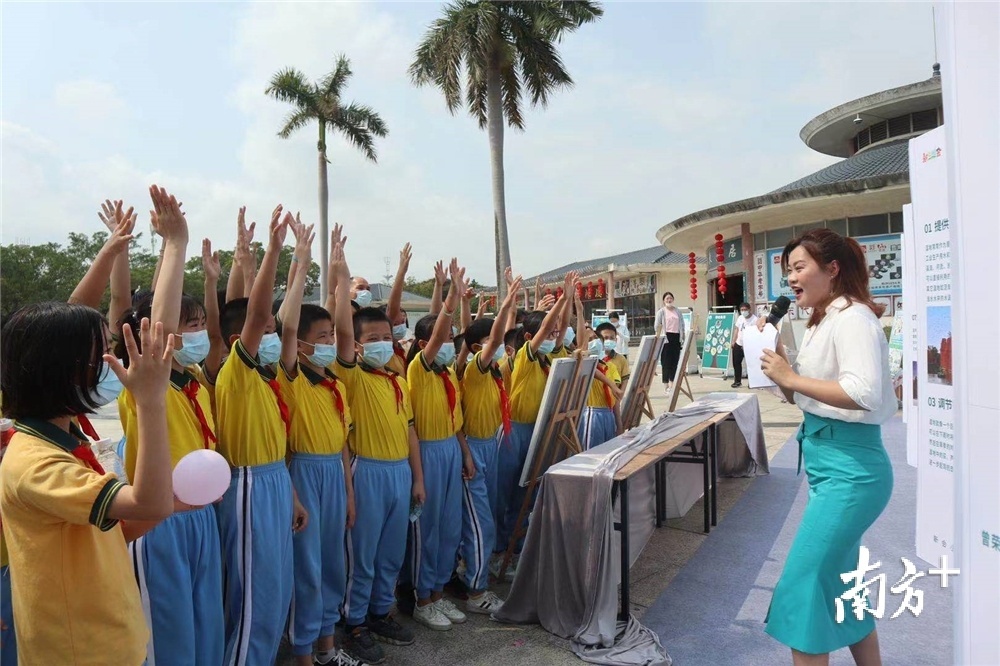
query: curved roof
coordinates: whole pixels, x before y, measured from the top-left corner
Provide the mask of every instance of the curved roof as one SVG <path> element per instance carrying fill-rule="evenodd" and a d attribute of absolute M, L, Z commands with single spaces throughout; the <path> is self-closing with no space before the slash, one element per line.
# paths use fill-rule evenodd
<path fill-rule="evenodd" d="M 634 267 L 648 267 L 655 264 L 664 265 L 682 265 L 687 266 L 689 256 L 668 251 L 661 245 L 653 247 L 620 254 L 575 262 L 552 270 L 538 276 L 543 283 L 552 283 L 563 279 L 568 272 L 577 271 L 582 277 L 586 277 L 607 272 L 610 265 L 614 265 L 616 271 L 627 271 Z M 525 279 L 525 284 L 533 282 L 535 278 Z M 704 259 L 699 256 L 698 263 L 702 263 Z"/>
<path fill-rule="evenodd" d="M 700 248 L 709 245 L 714 233 L 737 234 L 743 222 L 753 224 L 753 232 L 779 228 L 797 223 L 899 210 L 909 199 L 908 141 L 903 139 L 869 149 L 765 194 L 717 206 L 690 214 L 665 225 L 657 232 L 657 239 L 666 247 L 681 252 L 690 247 Z"/>
<path fill-rule="evenodd" d="M 814 117 L 800 130 L 800 138 L 812 149 L 832 156 L 847 157 L 853 152 L 852 140 L 862 130 L 881 121 L 919 111 L 937 108 L 942 105 L 941 78 L 936 75 L 923 81 L 883 91 L 842 104 Z M 861 123 L 853 122 L 860 116 Z"/>

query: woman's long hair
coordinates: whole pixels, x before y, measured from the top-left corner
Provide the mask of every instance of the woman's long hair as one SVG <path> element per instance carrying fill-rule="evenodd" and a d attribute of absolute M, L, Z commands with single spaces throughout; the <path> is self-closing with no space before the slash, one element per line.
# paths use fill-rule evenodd
<path fill-rule="evenodd" d="M 834 261 L 838 264 L 839 270 L 837 275 L 831 279 L 831 300 L 843 295 L 848 301 L 848 306 L 854 303 L 861 303 L 870 308 L 876 317 L 881 317 L 885 310 L 884 306 L 874 302 L 869 291 L 869 276 L 865 254 L 858 242 L 852 238 L 842 236 L 826 228 L 812 229 L 789 242 L 784 248 L 781 259 L 782 271 L 788 272 L 790 253 L 800 246 L 824 269 Z M 818 325 L 826 315 L 826 304 L 814 307 L 806 327 Z"/>

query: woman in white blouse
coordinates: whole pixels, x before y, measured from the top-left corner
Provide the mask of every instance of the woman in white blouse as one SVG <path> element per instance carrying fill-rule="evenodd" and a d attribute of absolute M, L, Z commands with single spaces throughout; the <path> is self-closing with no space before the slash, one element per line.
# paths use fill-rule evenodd
<path fill-rule="evenodd" d="M 881 665 L 877 633 L 873 617 L 866 609 L 856 610 L 850 597 L 840 600 L 843 617 L 837 618 L 838 599 L 854 586 L 853 578 L 846 584 L 840 576 L 857 569 L 862 536 L 887 506 L 893 486 L 892 467 L 881 440 L 881 424 L 896 414 L 897 403 L 889 375 L 887 342 L 879 321 L 883 308 L 872 301 L 865 255 L 857 242 L 826 229 L 814 229 L 787 244 L 781 260 L 799 308 L 814 308 L 794 366 L 790 366 L 779 341 L 777 353 L 767 350 L 761 360 L 763 371 L 805 415 L 798 434 L 800 468 L 804 461 L 810 489 L 806 510 L 773 595 L 765 631 L 792 649 L 793 665 L 828 664 L 830 652 L 849 645 L 856 664 L 863 666 Z"/>
<path fill-rule="evenodd" d="M 663 307 L 657 311 L 654 324 L 656 336 L 665 335 L 666 340 L 661 353 L 661 378 L 665 390 L 669 391 L 671 382 L 675 376 L 684 338 L 684 321 L 679 310 L 674 305 L 674 295 L 670 292 L 665 292 L 662 297 Z"/>

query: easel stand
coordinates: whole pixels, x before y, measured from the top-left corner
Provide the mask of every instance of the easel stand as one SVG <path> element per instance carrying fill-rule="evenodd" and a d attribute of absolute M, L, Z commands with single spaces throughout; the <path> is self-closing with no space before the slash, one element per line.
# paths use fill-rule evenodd
<path fill-rule="evenodd" d="M 674 379 L 674 388 L 671 390 L 670 401 L 667 412 L 672 413 L 676 408 L 679 394 L 684 394 L 693 402 L 694 400 L 693 393 L 687 377 L 687 365 L 691 350 L 694 344 L 694 332 L 689 330 L 687 333 L 683 346 L 679 364 Z"/>
<path fill-rule="evenodd" d="M 578 424 L 589 392 L 592 379 L 583 377 L 581 359 L 576 359 L 575 368 L 571 379 L 562 383 L 558 390 L 553 412 L 540 443 L 540 450 L 535 454 L 525 496 L 520 510 L 499 571 L 499 579 L 503 579 L 513 556 L 517 543 L 528 533 L 525 519 L 532 509 L 535 497 L 535 491 L 543 473 L 552 465 L 581 452 L 583 448 L 578 436 Z"/>

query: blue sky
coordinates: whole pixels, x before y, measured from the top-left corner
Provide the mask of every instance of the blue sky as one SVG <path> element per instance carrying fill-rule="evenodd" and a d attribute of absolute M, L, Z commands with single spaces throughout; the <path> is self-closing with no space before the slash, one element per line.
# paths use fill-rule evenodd
<path fill-rule="evenodd" d="M 436 3 L 242 3 L 20 4 L 2 3 L 2 243 L 63 241 L 69 231 L 100 231 L 95 212 L 104 197 L 122 197 L 146 211 L 148 183 L 161 183 L 184 200 L 194 239 L 208 237 L 224 248 L 233 244 L 236 208 L 246 203 L 251 218 L 263 222 L 278 201 L 313 221 L 317 216 L 315 128 L 309 126 L 287 141 L 275 135 L 288 108 L 262 95 L 270 74 L 289 65 L 321 78 L 341 51 L 351 58 L 355 74 L 346 97 L 376 107 L 391 131 L 379 145 L 379 165 L 369 163 L 337 136 L 330 141 L 331 220 L 346 225 L 352 271 L 377 279 L 405 241 L 414 243 L 413 275 L 427 277 L 433 260 L 457 255 L 480 282 L 493 282 L 492 211 L 487 137 L 466 114 L 449 116 L 439 91 L 412 87 L 405 72 L 420 37 L 443 6 Z M 528 276 L 569 262 L 653 245 L 660 225 L 694 211 L 771 190 L 836 161 L 805 148 L 797 132 L 812 117 L 846 100 L 929 77 L 933 60 L 930 5 L 915 3 L 684 4 L 607 2 L 603 20 L 565 38 L 560 50 L 577 85 L 555 95 L 548 109 L 528 111 L 526 133 L 508 131 L 505 145 L 508 213 L 514 268 Z"/>

